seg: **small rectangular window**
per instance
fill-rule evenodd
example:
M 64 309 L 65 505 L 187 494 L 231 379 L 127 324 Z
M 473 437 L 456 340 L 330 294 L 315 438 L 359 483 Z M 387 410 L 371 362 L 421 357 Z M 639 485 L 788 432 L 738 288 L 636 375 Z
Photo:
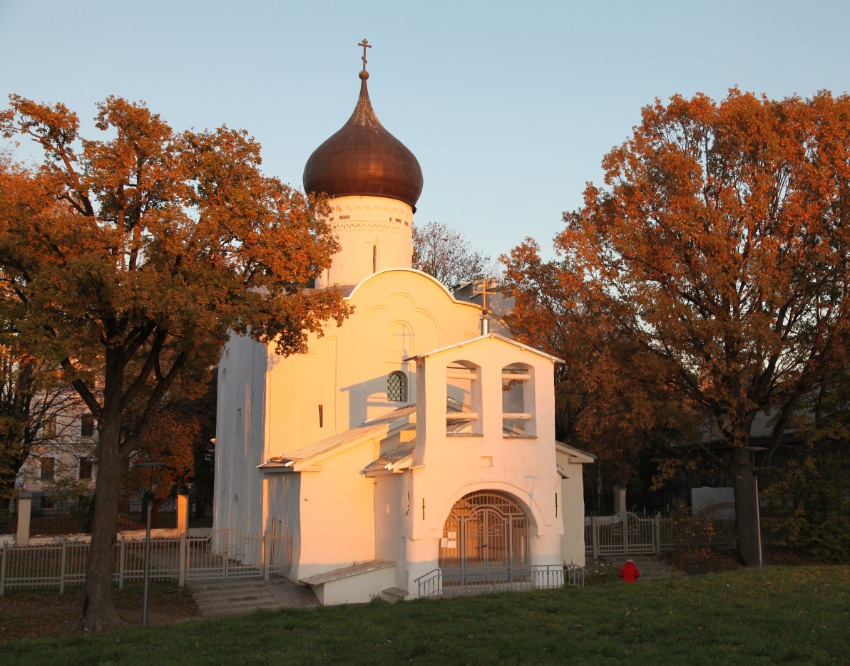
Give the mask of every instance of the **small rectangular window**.
M 54 438 L 56 435 L 56 416 L 53 414 L 49 414 L 45 416 L 43 423 L 43 436 L 46 438 Z
M 80 418 L 80 433 L 81 437 L 94 437 L 94 419 L 93 414 L 86 414 L 82 414 Z
M 319 423 L 319 427 L 322 428 L 323 426 L 323 405 L 319 405 L 318 408 Z
M 55 472 L 55 462 L 53 458 L 49 457 L 43 457 L 39 459 L 40 467 L 40 480 L 45 481 L 53 481 Z
M 81 458 L 79 461 L 79 480 L 84 481 L 88 481 L 92 479 L 93 473 L 93 461 L 89 458 Z

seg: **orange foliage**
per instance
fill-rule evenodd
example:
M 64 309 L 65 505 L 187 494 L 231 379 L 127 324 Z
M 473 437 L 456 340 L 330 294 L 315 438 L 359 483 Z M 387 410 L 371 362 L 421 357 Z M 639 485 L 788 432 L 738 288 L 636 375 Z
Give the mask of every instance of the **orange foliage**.
M 697 444 L 712 436 L 727 443 L 739 517 L 756 508 L 746 446 L 755 415 L 771 409 L 774 416 L 771 447 L 775 449 L 805 396 L 847 363 L 850 310 L 850 97 L 821 92 L 808 100 L 793 96 L 777 102 L 733 89 L 719 104 L 702 95 L 647 106 L 631 138 L 604 158 L 605 186 L 587 185 L 582 209 L 564 215 L 567 228 L 554 239 L 558 259 L 543 263 L 533 242 L 526 242 L 507 257 L 508 277 L 517 298 L 516 322 L 528 342 L 544 341 L 556 355 L 568 357 L 569 380 L 581 387 L 574 411 L 597 410 L 593 417 L 576 421 L 575 431 L 593 440 L 605 415 L 628 437 L 635 427 L 658 426 L 671 403 L 680 415 L 692 410 L 710 425 Z
M 0 130 L 5 138 L 30 138 L 45 150 L 41 168 L 31 171 L 0 160 L 0 322 L 31 355 L 60 363 L 65 375 L 98 422 L 98 477 L 83 629 L 97 632 L 118 622 L 111 608 L 111 544 L 116 528 L 115 512 L 123 459 L 140 447 L 158 411 L 178 377 L 202 375 L 215 363 L 231 329 L 272 345 L 281 354 L 304 352 L 309 332 L 319 333 L 328 321 L 341 322 L 349 311 L 338 292 L 304 290 L 329 263 L 337 243 L 318 214 L 323 206 L 260 171 L 260 145 L 244 132 L 223 127 L 213 131 L 178 133 L 143 105 L 112 97 L 98 106 L 95 126 L 106 134 L 92 141 L 80 137 L 78 117 L 61 104 L 50 107 L 13 95 L 8 109 L 0 113 Z

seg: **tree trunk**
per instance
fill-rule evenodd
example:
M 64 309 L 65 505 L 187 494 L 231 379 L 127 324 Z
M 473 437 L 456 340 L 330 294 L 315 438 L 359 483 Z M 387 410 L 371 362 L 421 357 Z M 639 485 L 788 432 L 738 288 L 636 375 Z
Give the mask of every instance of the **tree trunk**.
M 117 506 L 119 501 L 122 460 L 119 447 L 119 424 L 107 423 L 100 433 L 98 468 L 96 483 L 91 542 L 86 573 L 85 597 L 78 628 L 82 633 L 101 633 L 120 627 L 122 622 L 114 607 L 113 600 L 115 547 L 117 530 Z
M 759 534 L 756 480 L 751 460 L 750 452 L 741 447 L 735 447 L 732 452 L 729 469 L 733 484 L 735 503 L 736 527 L 739 554 L 745 566 L 759 566 Z
M 0 460 L 0 498 L 11 498 L 14 492 L 18 472 L 22 464 L 16 456 L 3 456 Z
M 120 405 L 123 380 L 123 367 L 119 351 L 111 349 L 106 353 L 103 409 L 99 418 L 98 467 L 96 479 L 91 541 L 86 572 L 85 597 L 77 629 L 83 633 L 102 633 L 119 628 L 123 624 L 115 609 L 113 601 L 115 548 L 117 532 L 117 518 L 123 460 L 120 447 L 121 419 Z

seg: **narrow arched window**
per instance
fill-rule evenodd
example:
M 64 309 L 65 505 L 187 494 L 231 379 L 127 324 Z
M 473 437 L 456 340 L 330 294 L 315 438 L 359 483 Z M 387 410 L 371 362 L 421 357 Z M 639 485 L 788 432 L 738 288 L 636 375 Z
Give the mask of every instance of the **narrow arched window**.
M 502 370 L 503 437 L 522 437 L 535 435 L 535 416 L 533 370 L 530 366 L 519 363 L 515 363 L 505 366 Z
M 408 384 L 406 375 L 400 371 L 395 371 L 387 376 L 387 399 L 391 402 L 407 402 L 408 398 Z
M 372 249 L 372 269 L 373 273 L 378 271 L 377 265 L 378 263 L 377 252 L 377 246 L 373 244 Z
M 463 360 L 457 360 L 447 365 L 446 374 L 446 435 L 457 436 L 482 435 L 483 430 L 481 414 L 482 410 L 482 400 L 480 378 L 480 367 L 471 362 Z

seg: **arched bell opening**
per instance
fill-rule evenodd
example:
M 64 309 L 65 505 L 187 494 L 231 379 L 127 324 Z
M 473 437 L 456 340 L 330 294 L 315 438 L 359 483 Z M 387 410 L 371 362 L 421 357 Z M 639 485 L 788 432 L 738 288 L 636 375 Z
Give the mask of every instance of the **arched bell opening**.
M 482 490 L 467 494 L 455 504 L 445 522 L 440 550 L 439 564 L 442 571 L 443 586 L 522 582 L 529 576 L 529 552 L 530 520 L 521 505 L 507 493 L 493 490 Z

